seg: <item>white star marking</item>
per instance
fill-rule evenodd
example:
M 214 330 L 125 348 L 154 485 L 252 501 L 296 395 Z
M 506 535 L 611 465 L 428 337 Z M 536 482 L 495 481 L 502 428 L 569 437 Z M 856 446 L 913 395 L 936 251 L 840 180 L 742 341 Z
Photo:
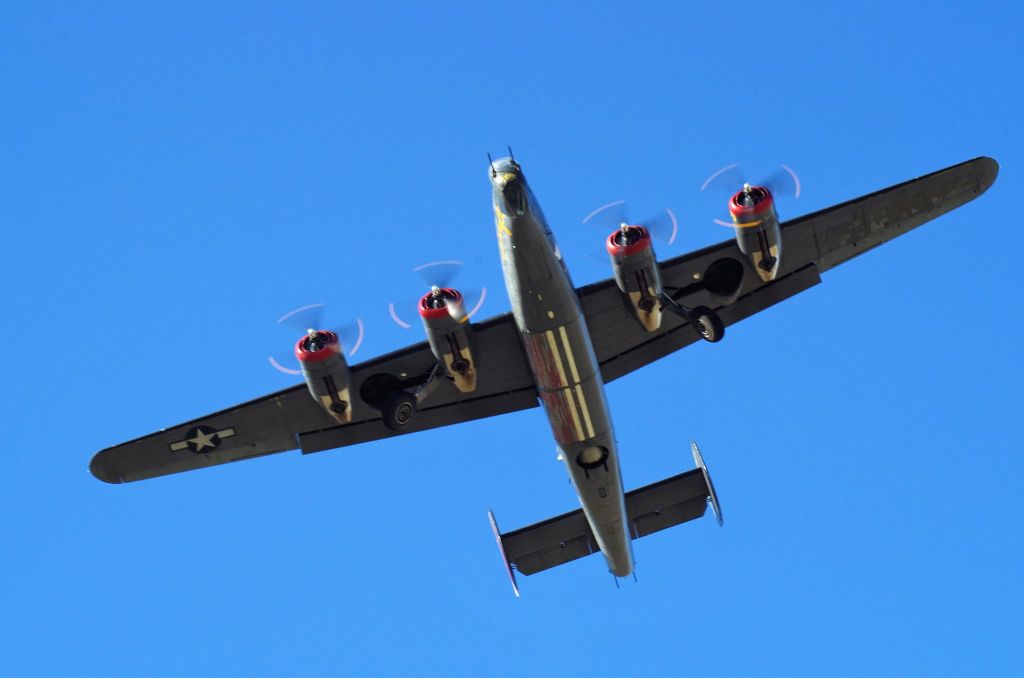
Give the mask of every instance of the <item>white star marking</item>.
M 218 434 L 215 432 L 211 434 L 206 434 L 201 430 L 197 428 L 196 437 L 187 440 L 187 442 L 196 445 L 196 452 L 203 450 L 206 446 L 213 448 L 217 446 L 212 442 L 212 438 Z

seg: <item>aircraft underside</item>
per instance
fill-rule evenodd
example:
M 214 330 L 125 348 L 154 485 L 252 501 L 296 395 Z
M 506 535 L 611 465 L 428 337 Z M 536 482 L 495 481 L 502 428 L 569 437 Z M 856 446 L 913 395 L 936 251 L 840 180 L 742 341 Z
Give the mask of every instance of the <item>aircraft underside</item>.
M 649 230 L 643 224 L 619 223 L 605 240 L 613 277 L 579 288 L 574 286 L 549 228 L 518 164 L 510 157 L 490 164 L 496 233 L 512 312 L 473 323 L 459 291 L 436 285 L 417 302 L 427 340 L 350 367 L 338 333 L 310 327 L 293 348 L 305 383 L 99 451 L 89 465 L 94 476 L 108 483 L 123 483 L 263 456 L 297 448 L 306 454 L 542 406 L 582 508 L 508 532 L 501 532 L 492 514 L 490 520 L 508 575 L 529 575 L 601 551 L 615 576 L 628 575 L 633 569 L 632 540 L 703 516 L 709 504 L 722 522 L 717 496 L 697 444 L 690 443 L 695 469 L 624 493 L 620 461 L 603 385 L 699 341 L 720 342 L 725 328 L 819 284 L 821 274 L 980 196 L 996 180 L 998 164 L 983 156 L 781 224 L 769 189 L 745 184 L 728 202 L 735 238 L 664 261 L 657 260 Z

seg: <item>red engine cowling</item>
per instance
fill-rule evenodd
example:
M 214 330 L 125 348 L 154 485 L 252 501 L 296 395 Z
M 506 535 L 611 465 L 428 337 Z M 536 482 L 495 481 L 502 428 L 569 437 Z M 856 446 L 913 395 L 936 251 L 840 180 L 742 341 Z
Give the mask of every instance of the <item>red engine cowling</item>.
M 735 227 L 736 240 L 741 252 L 746 255 L 761 279 L 767 282 L 773 280 L 777 275 L 781 259 L 782 247 L 781 233 L 772 195 L 768 189 L 747 184 L 730 199 L 729 207 Z
M 606 242 L 606 248 L 610 256 L 615 280 L 620 290 L 628 299 L 641 325 L 648 331 L 656 331 L 660 326 L 662 313 L 660 299 L 662 292 L 660 273 L 650 234 L 644 226 L 623 224 L 620 228 L 610 234 Z
M 352 416 L 352 405 L 350 395 L 350 372 L 342 351 L 338 335 L 333 332 L 324 330 L 310 330 L 306 335 L 299 339 L 295 346 L 295 353 L 311 396 L 321 405 L 330 416 L 340 423 L 350 423 Z
M 476 390 L 476 373 L 472 342 L 472 327 L 465 309 L 463 296 L 459 291 L 452 288 L 443 288 L 435 287 L 420 299 L 418 307 L 431 350 L 449 378 L 460 392 L 470 392 Z

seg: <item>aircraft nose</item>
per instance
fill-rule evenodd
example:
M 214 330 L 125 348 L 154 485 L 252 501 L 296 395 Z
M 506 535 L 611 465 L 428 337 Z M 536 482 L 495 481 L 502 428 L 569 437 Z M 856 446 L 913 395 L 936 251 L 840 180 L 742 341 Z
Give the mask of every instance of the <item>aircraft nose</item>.
M 489 173 L 492 181 L 501 186 L 512 179 L 521 176 L 521 171 L 520 166 L 510 157 L 504 157 L 490 162 Z

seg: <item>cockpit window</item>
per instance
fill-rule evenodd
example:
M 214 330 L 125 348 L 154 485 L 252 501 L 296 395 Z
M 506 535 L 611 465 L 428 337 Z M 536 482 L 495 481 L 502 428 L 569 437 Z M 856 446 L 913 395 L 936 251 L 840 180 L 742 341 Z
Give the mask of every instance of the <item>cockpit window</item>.
M 521 170 L 520 165 L 512 159 L 507 157 L 505 158 L 500 158 L 491 162 L 492 176 L 495 176 L 511 172 L 512 173 L 519 173 Z
M 506 213 L 521 215 L 527 211 L 528 205 L 527 193 L 522 181 L 517 178 L 514 178 L 507 181 L 501 188 Z

